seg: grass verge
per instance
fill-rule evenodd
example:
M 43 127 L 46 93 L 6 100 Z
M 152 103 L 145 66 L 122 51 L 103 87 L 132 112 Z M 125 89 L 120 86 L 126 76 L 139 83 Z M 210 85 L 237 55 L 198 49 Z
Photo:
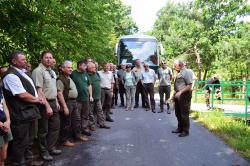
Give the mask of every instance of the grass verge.
M 236 151 L 246 158 L 246 159 L 250 161 L 250 128 L 244 121 L 231 119 L 233 118 L 231 117 L 227 117 L 221 112 L 217 112 L 215 111 L 210 113 L 198 112 L 195 111 L 191 113 L 191 117 L 200 123 L 204 126 L 210 131 L 215 134 L 222 139 L 222 140 Z

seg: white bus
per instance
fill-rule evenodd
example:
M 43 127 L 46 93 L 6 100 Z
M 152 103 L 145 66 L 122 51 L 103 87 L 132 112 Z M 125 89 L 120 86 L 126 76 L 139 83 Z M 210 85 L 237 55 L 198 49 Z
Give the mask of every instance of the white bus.
M 146 35 L 139 35 L 135 34 L 137 35 L 132 35 L 122 36 L 119 40 L 119 41 L 116 45 L 116 50 L 115 50 L 118 62 L 118 66 L 119 65 L 123 63 L 128 64 L 132 64 L 134 67 L 134 62 L 136 59 L 140 59 L 142 63 L 147 62 L 151 68 L 155 70 L 159 67 L 160 55 L 163 54 L 163 50 L 162 46 L 157 40 L 155 37 Z

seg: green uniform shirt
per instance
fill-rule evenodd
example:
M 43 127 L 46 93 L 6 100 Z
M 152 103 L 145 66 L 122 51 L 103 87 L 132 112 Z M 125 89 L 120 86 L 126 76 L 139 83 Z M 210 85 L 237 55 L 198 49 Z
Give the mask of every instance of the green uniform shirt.
M 49 99 L 56 99 L 57 97 L 56 77 L 56 73 L 51 69 L 50 68 L 46 68 L 41 62 L 37 68 L 33 70 L 32 74 L 32 78 L 36 87 L 42 88 L 43 91 L 46 98 Z
M 78 94 L 75 83 L 73 81 L 70 77 L 69 80 L 70 78 L 70 87 L 69 91 L 68 98 L 72 98 L 73 99 L 77 98 Z M 64 90 L 64 85 L 62 81 L 61 80 L 57 80 L 57 90 L 63 92 Z
M 77 101 L 89 101 L 89 97 L 88 88 L 90 84 L 90 81 L 87 73 L 85 72 L 79 72 L 76 70 L 72 72 L 71 77 L 75 84 L 77 89 L 78 93 Z
M 181 69 L 179 73 L 176 75 L 174 87 L 175 91 L 178 92 L 186 87 L 187 85 L 192 84 L 193 80 L 193 72 L 192 74 L 191 70 L 184 68 L 182 69 Z
M 92 91 L 93 99 L 97 100 L 101 98 L 101 91 L 100 82 L 100 78 L 97 73 L 92 74 L 90 73 L 89 72 L 89 77 L 92 87 Z

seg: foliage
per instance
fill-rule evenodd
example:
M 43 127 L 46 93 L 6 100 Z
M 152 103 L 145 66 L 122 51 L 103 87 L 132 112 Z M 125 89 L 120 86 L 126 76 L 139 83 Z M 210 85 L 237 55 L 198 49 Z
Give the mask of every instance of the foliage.
M 125 34 L 133 33 L 137 31 L 137 27 L 129 15 L 130 13 L 130 8 L 122 4 L 120 0 L 108 0 L 106 1 L 98 0 L 94 2 L 90 0 L 77 0 L 79 1 L 65 0 L 2 0 L 0 3 L 0 16 L 1 20 L 0 29 L 0 39 L 1 47 L 0 52 L 2 56 L 0 59 L 0 63 L 5 63 L 7 55 L 14 49 L 23 49 L 29 56 L 29 60 L 34 63 L 39 63 L 39 55 L 41 51 L 49 49 L 53 52 L 56 59 L 60 62 L 65 59 L 78 60 L 84 58 L 85 56 L 89 56 L 100 61 L 110 61 L 114 60 L 113 52 L 114 44 L 119 36 Z
M 198 112 L 192 112 L 191 116 L 196 120 L 209 129 L 209 130 L 217 135 L 233 148 L 249 160 L 250 160 L 250 148 L 249 150 L 250 142 L 249 138 L 250 136 L 250 127 L 246 125 L 243 121 L 236 121 L 229 117 L 226 117 L 220 112 L 204 113 Z
M 177 58 L 182 58 L 190 62 L 190 67 L 197 71 L 198 70 L 197 61 L 197 54 L 201 59 L 201 68 L 204 74 L 202 79 L 206 79 L 207 73 L 211 74 L 220 70 L 220 65 L 226 60 L 229 68 L 236 63 L 229 60 L 235 59 L 239 65 L 243 59 L 247 59 L 249 55 L 249 23 L 244 23 L 237 20 L 249 14 L 250 8 L 246 0 L 226 0 L 222 1 L 216 0 L 197 0 L 193 3 L 186 3 L 179 4 L 168 2 L 158 13 L 158 18 L 151 33 L 159 38 L 162 42 L 164 46 L 166 54 L 166 58 L 170 59 Z M 235 69 L 239 71 L 244 75 L 247 75 L 247 70 L 242 70 L 239 68 Z M 229 47 L 225 48 L 224 45 L 225 41 Z M 220 64 L 216 62 L 223 59 Z M 244 66 L 248 67 L 247 63 L 244 63 Z M 242 35 L 244 33 L 248 33 L 246 36 Z M 236 79 L 234 77 L 226 79 Z M 237 54 L 241 52 L 241 55 Z M 240 59 L 236 58 L 240 56 Z

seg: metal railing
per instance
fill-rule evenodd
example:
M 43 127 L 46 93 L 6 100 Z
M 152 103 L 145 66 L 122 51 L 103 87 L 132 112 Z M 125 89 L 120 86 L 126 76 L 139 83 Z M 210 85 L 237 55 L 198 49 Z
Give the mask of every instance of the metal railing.
M 226 100 L 227 101 L 242 101 L 242 105 L 244 105 L 245 106 L 244 113 L 238 112 L 224 113 L 227 115 L 229 115 L 243 117 L 244 117 L 246 121 L 250 115 L 250 113 L 248 113 L 249 100 L 250 92 L 250 80 L 244 81 L 235 80 L 233 81 L 220 81 L 220 84 L 206 84 L 206 81 L 196 81 L 195 88 L 194 87 L 195 93 L 195 101 L 197 104 L 198 96 L 199 95 L 205 95 L 207 86 L 212 88 L 211 93 L 211 98 L 210 96 L 211 102 L 211 108 L 212 112 L 215 108 L 214 106 L 215 104 L 215 87 L 219 85 L 221 88 L 221 104 L 224 104 Z

